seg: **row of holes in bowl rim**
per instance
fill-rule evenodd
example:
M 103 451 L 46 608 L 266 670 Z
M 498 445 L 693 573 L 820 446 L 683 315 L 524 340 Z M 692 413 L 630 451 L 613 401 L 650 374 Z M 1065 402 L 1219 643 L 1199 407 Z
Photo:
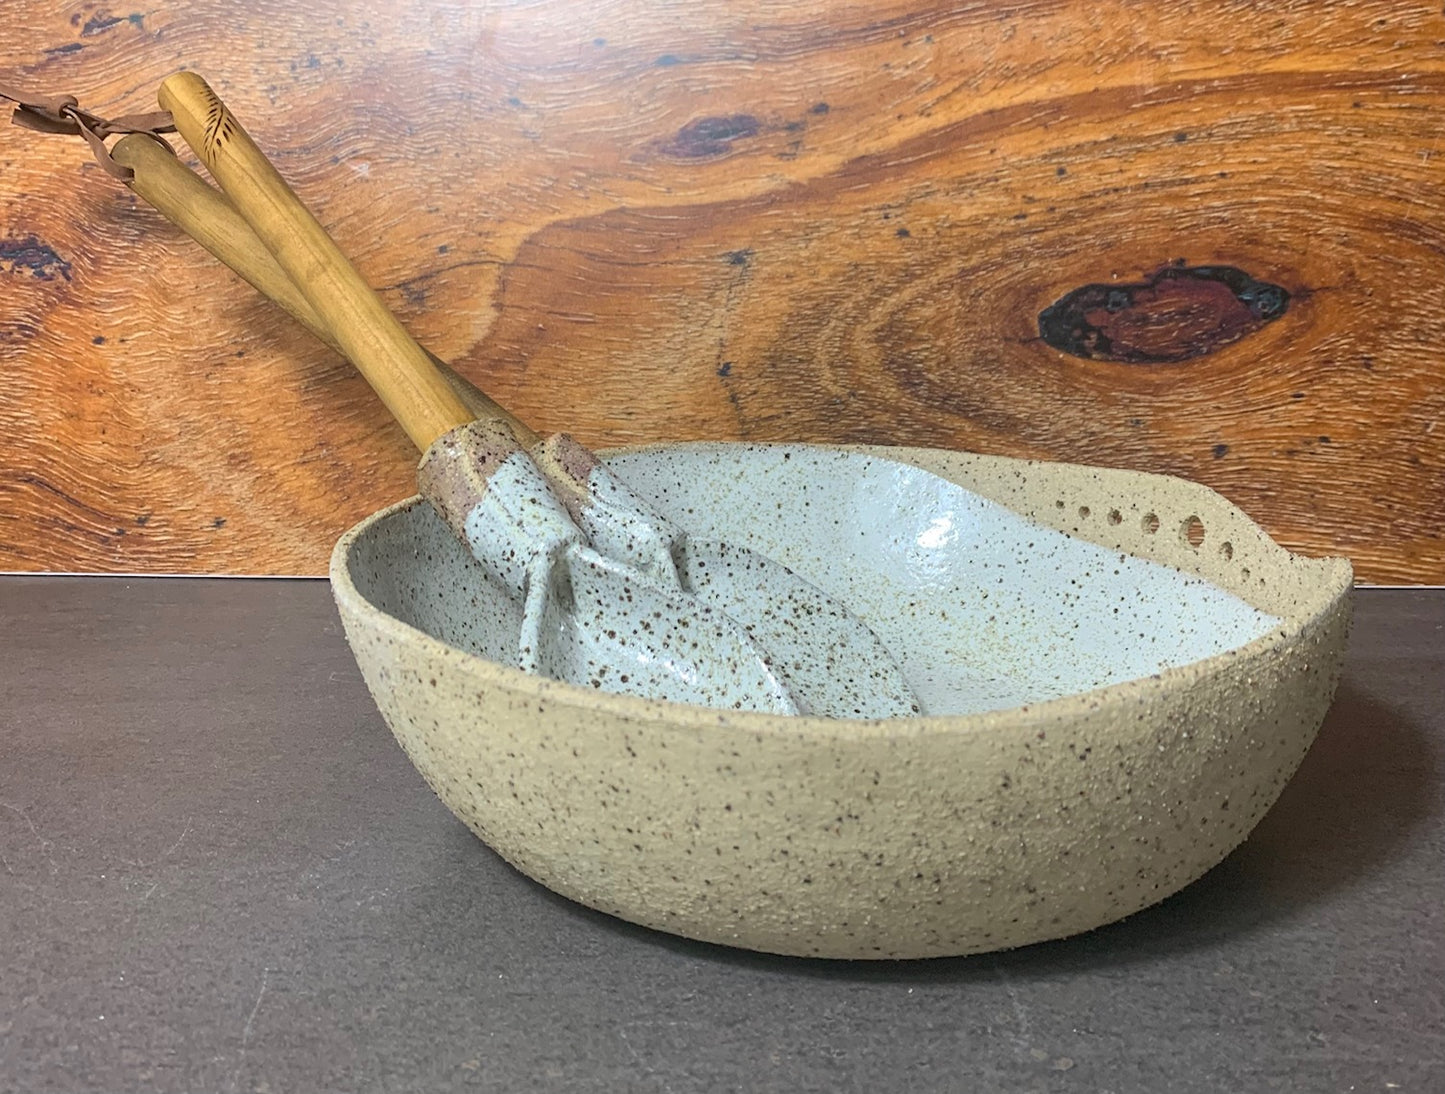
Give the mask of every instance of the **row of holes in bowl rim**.
M 1179 526 L 1179 535 L 1181 543 L 1195 550 L 1203 549 L 1206 537 L 1206 528 L 1198 514 L 1193 514 L 1183 520 Z M 1140 518 L 1140 528 L 1147 535 L 1158 534 L 1162 523 L 1156 513 L 1148 512 Z M 1121 525 L 1124 519 L 1120 510 L 1111 508 L 1104 517 L 1110 525 Z M 1234 551 L 1231 541 L 1226 540 L 1221 543 L 1218 549 L 1221 556 L 1227 561 L 1232 560 Z M 1089 505 L 1080 505 L 1077 511 L 1080 520 L 1088 520 L 1094 513 Z M 1061 499 L 1054 502 L 1058 509 L 1066 508 L 1066 502 Z

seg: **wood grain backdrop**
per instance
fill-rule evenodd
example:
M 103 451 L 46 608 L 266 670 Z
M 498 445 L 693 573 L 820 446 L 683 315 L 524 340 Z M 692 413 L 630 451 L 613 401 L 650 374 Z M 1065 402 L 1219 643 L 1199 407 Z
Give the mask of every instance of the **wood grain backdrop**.
M 177 0 L 166 9 L 9 0 L 0 81 L 76 96 L 103 114 L 152 109 L 158 81 L 183 66 L 208 76 L 418 337 L 540 429 L 569 428 L 590 445 L 696 438 L 872 442 L 936 446 L 1163 471 L 1217 487 L 1293 549 L 1351 555 L 1365 581 L 1445 582 L 1445 262 L 1445 19 L 1440 4 L 1179 2 L 643 2 Z M 0 125 L 0 570 L 320 573 L 336 534 L 369 511 L 410 492 L 415 453 L 346 367 L 92 165 L 81 142 Z M 1038 313 L 1081 285 L 1139 285 L 1177 262 L 1235 267 L 1290 294 L 1286 314 L 1225 345 L 1208 300 L 1126 315 L 1146 337 L 1198 338 L 1202 356 L 1156 364 L 1074 358 L 1039 339 Z

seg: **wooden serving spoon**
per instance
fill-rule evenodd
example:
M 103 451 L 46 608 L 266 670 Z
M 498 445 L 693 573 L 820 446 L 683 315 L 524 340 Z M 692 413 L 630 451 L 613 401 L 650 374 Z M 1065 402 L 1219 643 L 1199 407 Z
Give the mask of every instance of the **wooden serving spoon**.
M 327 326 L 227 198 L 179 160 L 166 146 L 148 134 L 124 135 L 111 150 L 112 159 L 133 172 L 126 184 L 151 206 L 340 355 L 346 356 Z M 495 418 L 505 421 L 522 443 L 531 449 L 541 437 L 423 346 L 430 361 L 474 418 Z
M 918 704 L 895 660 L 860 620 L 785 567 L 742 547 L 688 537 L 609 473 L 591 453 L 563 433 L 540 439 L 488 400 L 479 420 L 356 272 L 211 89 L 196 75 L 183 72 L 162 84 L 160 102 L 225 190 L 230 202 L 342 352 L 361 370 L 425 455 L 417 476 L 423 492 L 492 575 L 525 601 L 519 660 L 522 668 L 574 682 L 707 705 L 866 718 L 916 715 Z M 242 238 L 229 228 L 215 238 Z

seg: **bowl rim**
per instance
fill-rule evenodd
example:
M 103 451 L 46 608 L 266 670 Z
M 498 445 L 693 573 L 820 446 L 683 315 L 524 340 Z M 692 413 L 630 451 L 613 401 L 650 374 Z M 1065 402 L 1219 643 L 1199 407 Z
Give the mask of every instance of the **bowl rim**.
M 540 701 L 594 708 L 630 722 L 714 730 L 721 726 L 761 736 L 822 737 L 838 741 L 948 734 L 974 735 L 1010 728 L 1056 725 L 1073 714 L 1107 706 L 1135 704 L 1191 687 L 1245 660 L 1257 659 L 1290 642 L 1324 616 L 1353 589 L 1353 571 L 1348 559 L 1333 556 L 1321 559 L 1294 554 L 1278 544 L 1226 498 L 1190 480 L 1154 473 L 1108 469 L 1111 474 L 1134 477 L 1142 483 L 1184 485 L 1207 492 L 1259 531 L 1273 562 L 1284 568 L 1312 567 L 1320 577 L 1292 614 L 1281 616 L 1271 611 L 1281 622 L 1247 643 L 1153 673 L 1027 704 L 968 713 L 856 720 L 710 708 L 672 701 L 605 692 L 546 678 L 458 649 L 386 612 L 360 592 L 349 573 L 352 549 L 368 531 L 387 520 L 428 502 L 418 494 L 378 510 L 344 532 L 332 550 L 328 573 L 334 598 L 343 610 L 371 617 L 373 624 L 397 641 L 421 646 L 428 655 L 462 664 L 492 685 Z M 684 447 L 737 443 L 754 447 L 803 447 L 861 454 L 910 464 L 908 453 L 936 453 L 941 450 L 890 446 L 699 441 L 664 443 L 597 450 L 603 458 Z M 1058 461 L 1037 461 L 947 449 L 947 453 L 1002 469 L 1046 466 L 1091 471 L 1104 469 Z

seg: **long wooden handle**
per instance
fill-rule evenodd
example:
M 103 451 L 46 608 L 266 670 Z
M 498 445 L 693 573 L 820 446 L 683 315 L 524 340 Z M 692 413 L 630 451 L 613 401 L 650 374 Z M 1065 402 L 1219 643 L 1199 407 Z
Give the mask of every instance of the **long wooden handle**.
M 427 357 L 354 268 L 205 81 L 193 73 L 183 72 L 166 79 L 159 89 L 159 104 L 172 114 L 178 129 L 224 190 L 235 207 L 332 334 L 343 353 L 357 366 L 420 450 L 426 450 L 437 437 L 474 418 Z
M 112 148 L 113 159 L 134 172 L 129 187 L 170 221 L 336 351 L 345 355 L 333 334 L 230 201 L 153 138 L 139 134 L 124 136 Z M 531 429 L 427 350 L 429 359 L 475 418 L 505 421 L 525 446 L 531 447 L 540 439 Z

